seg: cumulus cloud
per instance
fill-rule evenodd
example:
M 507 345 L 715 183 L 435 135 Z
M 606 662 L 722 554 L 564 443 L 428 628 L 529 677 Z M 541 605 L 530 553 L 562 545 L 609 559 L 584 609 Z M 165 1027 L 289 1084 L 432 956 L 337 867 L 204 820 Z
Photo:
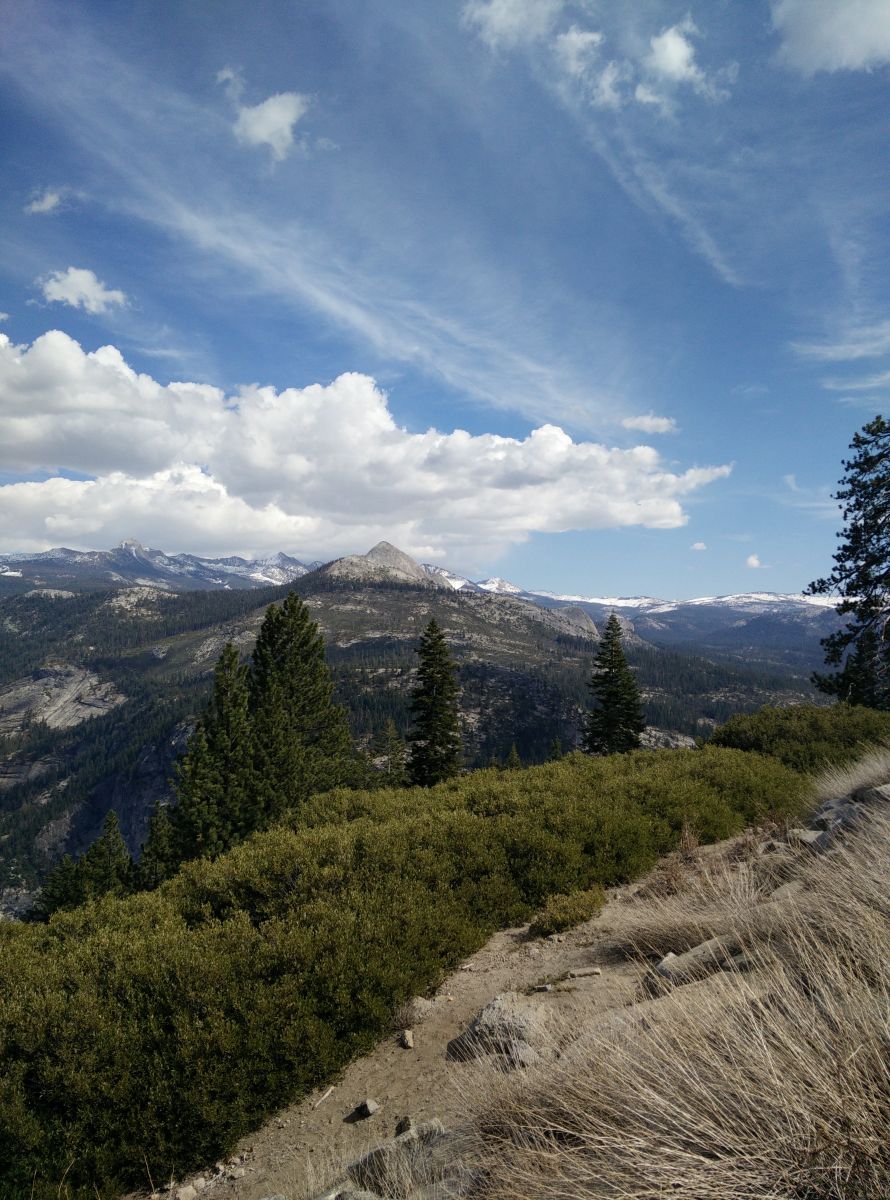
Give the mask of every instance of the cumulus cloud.
M 635 430 L 650 434 L 662 434 L 676 432 L 678 428 L 675 419 L 667 417 L 660 417 L 651 413 L 647 415 L 642 415 L 626 418 L 622 422 L 622 426 L 630 430 Z
M 772 15 L 773 25 L 782 38 L 780 55 L 789 66 L 808 76 L 821 71 L 855 70 L 870 69 L 890 63 L 890 7 L 885 0 L 772 0 Z
M 6 312 L 0 312 L 0 321 L 5 321 L 9 319 L 10 314 Z
M 285 389 L 251 386 L 230 397 L 215 387 L 182 382 L 165 385 L 132 370 L 114 346 L 87 353 L 66 334 L 53 330 L 23 348 L 0 334 L 0 465 L 33 472 L 66 470 L 95 477 L 82 482 L 58 477 L 0 487 L 0 538 L 8 547 L 39 548 L 66 540 L 95 545 L 109 544 L 130 532 L 165 548 L 213 551 L 288 549 L 317 557 L 364 548 L 384 536 L 417 555 L 483 557 L 527 538 L 530 533 L 640 525 L 662 530 L 685 525 L 684 497 L 729 473 L 727 465 L 670 471 L 652 447 L 612 448 L 594 442 L 574 442 L 561 428 L 545 424 L 522 439 L 461 431 L 410 433 L 395 422 L 385 393 L 366 375 L 346 373 L 329 384 Z
M 539 40 L 549 34 L 557 17 L 565 6 L 565 0 L 469 0 L 462 12 L 464 24 L 475 31 L 493 49 L 514 46 Z
M 690 550 L 699 552 L 707 550 L 707 544 L 701 541 L 697 541 L 691 545 Z
M 766 565 L 762 563 L 758 555 L 752 553 L 746 557 L 746 567 L 753 569 L 765 569 Z
M 92 270 L 70 267 L 65 271 L 57 271 L 37 281 L 47 301 L 64 303 L 76 308 L 81 308 L 94 315 L 104 314 L 110 307 L 126 305 L 127 301 L 125 293 L 116 289 L 108 289 L 97 277 Z
M 33 196 L 30 202 L 25 206 L 23 211 L 30 215 L 48 214 L 57 210 L 61 205 L 63 196 L 62 191 L 58 189 L 47 189 Z
M 275 161 L 283 161 L 295 145 L 294 128 L 310 108 L 312 100 L 309 96 L 292 91 L 277 93 L 255 105 L 245 105 L 240 102 L 245 86 L 240 72 L 230 67 L 225 67 L 217 73 L 217 82 L 224 85 L 228 96 L 236 110 L 236 119 L 233 126 L 235 137 L 241 144 L 249 146 L 268 146 Z

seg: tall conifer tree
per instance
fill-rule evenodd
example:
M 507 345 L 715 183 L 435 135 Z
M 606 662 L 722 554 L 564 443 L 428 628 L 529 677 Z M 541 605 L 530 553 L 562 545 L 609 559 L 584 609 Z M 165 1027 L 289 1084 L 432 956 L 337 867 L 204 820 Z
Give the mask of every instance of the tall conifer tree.
M 614 612 L 607 621 L 596 657 L 592 676 L 588 686 L 594 698 L 594 707 L 588 714 L 583 746 L 587 753 L 600 755 L 623 752 L 638 748 L 645 724 L 637 680 L 628 666 L 623 650 L 621 625 Z
M 823 691 L 844 701 L 890 710 L 890 423 L 879 415 L 855 434 L 850 447 L 854 455 L 843 463 L 845 474 L 835 498 L 843 504 L 844 529 L 837 534 L 842 543 L 834 555 L 834 568 L 829 576 L 812 582 L 807 590 L 809 594 L 839 595 L 838 615 L 848 618 L 844 627 L 823 640 L 827 666 L 839 668 L 831 673 L 814 675 L 814 682 Z
M 420 659 L 416 683 L 411 700 L 412 727 L 409 734 L 409 781 L 415 785 L 430 786 L 457 775 L 461 762 L 461 744 L 457 698 L 456 669 L 444 636 L 435 619 L 431 619 L 423 634 L 417 651 Z
M 230 642 L 224 648 L 215 668 L 213 694 L 176 770 L 177 803 L 170 814 L 169 838 L 172 855 L 176 862 L 219 854 L 257 826 L 255 795 L 252 785 L 251 730 L 248 709 L 247 668 L 240 662 L 237 650 Z
M 268 823 L 283 811 L 298 808 L 310 795 L 353 782 L 360 767 L 354 753 L 344 708 L 333 703 L 333 686 L 324 655 L 324 641 L 305 603 L 292 591 L 280 606 L 269 606 L 256 642 L 249 679 L 253 735 L 253 787 L 261 823 Z

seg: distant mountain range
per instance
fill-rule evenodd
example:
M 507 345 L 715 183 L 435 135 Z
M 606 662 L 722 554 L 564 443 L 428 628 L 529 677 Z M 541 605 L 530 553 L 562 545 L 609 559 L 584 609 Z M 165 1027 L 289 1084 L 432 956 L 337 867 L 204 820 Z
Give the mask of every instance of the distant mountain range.
M 253 560 L 235 556 L 212 559 L 184 553 L 172 555 L 145 546 L 130 538 L 111 550 L 83 551 L 61 548 L 35 553 L 0 554 L 0 578 L 10 591 L 27 587 L 67 587 L 76 589 L 123 586 L 150 586 L 177 591 L 264 587 L 292 582 L 315 570 L 334 579 L 361 582 L 385 581 L 525 598 L 548 607 L 566 604 L 588 606 L 607 612 L 615 609 L 630 617 L 656 618 L 691 608 L 718 608 L 742 611 L 750 615 L 834 610 L 835 601 L 830 598 L 767 592 L 754 592 L 680 600 L 669 600 L 646 596 L 592 596 L 556 593 L 542 589 L 526 588 L 498 577 L 475 581 L 436 564 L 421 564 L 385 540 L 363 555 L 352 555 L 326 562 L 305 562 L 281 552 L 269 557 Z

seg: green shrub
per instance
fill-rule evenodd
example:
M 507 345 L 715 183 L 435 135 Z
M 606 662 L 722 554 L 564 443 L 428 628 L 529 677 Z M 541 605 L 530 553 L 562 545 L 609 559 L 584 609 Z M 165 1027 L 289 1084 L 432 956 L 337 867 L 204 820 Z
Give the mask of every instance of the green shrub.
M 844 704 L 823 707 L 810 704 L 802 704 L 782 708 L 766 707 L 751 715 L 736 715 L 716 730 L 709 741 L 709 745 L 758 752 L 774 757 L 794 770 L 811 773 L 830 765 L 841 766 L 860 757 L 865 749 L 890 740 L 890 713 Z
M 412 995 L 426 992 L 499 926 L 527 919 L 551 897 L 631 880 L 677 843 L 684 825 L 694 826 L 703 840 L 723 836 L 767 815 L 787 812 L 801 803 L 805 781 L 773 759 L 710 746 L 702 751 L 641 752 L 601 759 L 578 755 L 520 772 L 483 771 L 428 789 L 337 792 L 313 798 L 301 819 L 254 836 L 215 861 L 197 860 L 155 891 L 120 899 L 108 897 L 54 916 L 47 925 L 0 925 L 0 1196 L 55 1198 L 64 1172 L 71 1195 L 93 1196 L 144 1182 L 146 1165 L 156 1180 L 218 1158 L 270 1112 L 323 1084 L 388 1030 L 395 1009 Z
M 605 903 L 605 893 L 601 886 L 597 886 L 569 894 L 559 893 L 550 897 L 530 925 L 530 933 L 535 936 L 543 937 L 562 932 L 589 920 L 599 912 Z

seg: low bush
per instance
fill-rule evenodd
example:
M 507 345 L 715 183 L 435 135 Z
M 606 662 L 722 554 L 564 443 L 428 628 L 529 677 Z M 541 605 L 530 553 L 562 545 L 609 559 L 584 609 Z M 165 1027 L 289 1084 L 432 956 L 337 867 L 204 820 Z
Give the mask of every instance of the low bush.
M 57 1196 L 64 1175 L 70 1196 L 106 1194 L 116 1187 L 162 1178 L 217 1159 L 270 1112 L 323 1083 L 388 1030 L 397 1005 L 427 990 L 501 925 L 526 919 L 552 895 L 624 882 L 646 870 L 692 826 L 704 840 L 730 835 L 752 821 L 789 814 L 801 805 L 804 780 L 773 760 L 733 750 L 710 748 L 589 759 L 581 754 L 521 772 L 484 771 L 428 789 L 333 793 L 313 799 L 289 824 L 256 835 L 217 860 L 192 862 L 158 890 L 121 899 L 107 897 L 38 925 L 0 924 L 0 1186 L 3 1198 Z
M 530 933 L 535 936 L 543 937 L 562 932 L 591 919 L 601 910 L 605 902 L 605 894 L 601 886 L 594 887 L 567 894 L 559 893 L 550 897 L 530 924 Z
M 755 714 L 735 716 L 715 730 L 709 741 L 709 745 L 758 752 L 776 758 L 794 770 L 810 773 L 831 766 L 841 766 L 861 757 L 865 750 L 890 741 L 890 713 L 859 706 L 840 704 L 825 707 L 809 704 L 780 707 L 765 707 Z

